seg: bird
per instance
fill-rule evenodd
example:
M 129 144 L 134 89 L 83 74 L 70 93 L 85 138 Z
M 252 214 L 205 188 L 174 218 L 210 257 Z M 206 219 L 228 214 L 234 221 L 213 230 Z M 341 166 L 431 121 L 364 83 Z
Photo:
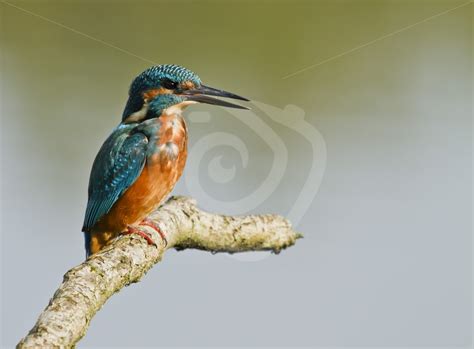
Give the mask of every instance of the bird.
M 120 234 L 139 234 L 150 244 L 156 244 L 151 237 L 139 226 L 149 226 L 157 232 L 166 244 L 166 235 L 154 221 L 147 219 L 148 215 L 160 206 L 173 189 L 184 169 L 187 157 L 188 131 L 183 110 L 192 104 L 201 103 L 233 108 L 250 109 L 215 97 L 221 97 L 245 101 L 250 99 L 222 90 L 204 85 L 198 75 L 184 67 L 172 64 L 163 64 L 150 67 L 133 79 L 128 92 L 128 98 L 119 124 L 111 133 L 101 147 L 94 160 L 89 179 L 88 198 L 82 230 L 85 240 L 86 258 L 98 252 Z

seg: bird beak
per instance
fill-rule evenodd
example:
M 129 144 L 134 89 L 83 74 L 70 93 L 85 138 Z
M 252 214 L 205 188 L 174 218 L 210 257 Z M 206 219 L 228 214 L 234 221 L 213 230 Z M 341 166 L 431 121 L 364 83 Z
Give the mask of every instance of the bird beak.
M 197 88 L 183 91 L 181 94 L 185 96 L 186 100 L 215 105 L 226 107 L 249 110 L 249 108 L 236 104 L 231 103 L 217 98 L 211 97 L 209 96 L 216 96 L 220 97 L 236 99 L 244 101 L 249 101 L 249 99 L 245 98 L 229 92 L 202 85 Z

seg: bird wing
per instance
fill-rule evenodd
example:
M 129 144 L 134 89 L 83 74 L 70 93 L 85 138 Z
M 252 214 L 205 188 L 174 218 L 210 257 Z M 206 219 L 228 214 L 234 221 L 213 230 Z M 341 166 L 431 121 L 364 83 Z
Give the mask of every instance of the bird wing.
M 95 159 L 90 176 L 88 195 L 89 194 L 83 228 L 84 233 L 89 231 L 97 222 L 102 217 L 109 212 L 113 205 L 122 195 L 137 179 L 140 175 L 145 165 L 148 142 L 148 138 L 142 132 L 132 133 L 133 129 L 125 125 L 121 125 L 115 130 L 104 143 Z

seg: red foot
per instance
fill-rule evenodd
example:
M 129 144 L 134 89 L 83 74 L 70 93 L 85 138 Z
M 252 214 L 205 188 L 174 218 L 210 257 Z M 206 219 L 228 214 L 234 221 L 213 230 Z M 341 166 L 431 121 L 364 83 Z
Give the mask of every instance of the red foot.
M 164 242 L 166 247 L 168 243 L 167 242 L 166 236 L 164 234 L 161 230 L 161 228 L 153 221 L 147 218 L 146 218 L 138 225 L 144 226 L 148 226 L 152 228 L 160 235 Z
M 129 226 L 127 231 L 123 232 L 124 235 L 135 234 L 139 235 L 145 239 L 149 244 L 157 246 L 156 244 L 150 236 L 146 233 L 137 228 L 130 226 Z

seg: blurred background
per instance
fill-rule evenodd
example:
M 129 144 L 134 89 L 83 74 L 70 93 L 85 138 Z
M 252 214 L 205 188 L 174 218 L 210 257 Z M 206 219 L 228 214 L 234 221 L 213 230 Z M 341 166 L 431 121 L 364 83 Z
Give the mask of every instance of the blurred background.
M 79 347 L 200 346 L 282 346 L 470 347 L 472 343 L 472 39 L 473 3 L 451 0 L 266 1 L 10 1 L 1 3 L 1 115 L 2 345 L 11 348 L 29 331 L 68 269 L 84 260 L 82 225 L 90 167 L 99 147 L 120 119 L 132 78 L 152 64 L 177 63 L 197 72 L 206 84 L 244 95 L 254 101 L 250 113 L 200 105 L 187 110 L 190 133 L 190 161 L 173 194 L 193 195 L 203 209 L 230 214 L 273 212 L 291 217 L 305 238 L 279 255 L 255 254 L 233 257 L 193 251 L 171 252 L 140 282 L 113 296 L 96 316 Z

